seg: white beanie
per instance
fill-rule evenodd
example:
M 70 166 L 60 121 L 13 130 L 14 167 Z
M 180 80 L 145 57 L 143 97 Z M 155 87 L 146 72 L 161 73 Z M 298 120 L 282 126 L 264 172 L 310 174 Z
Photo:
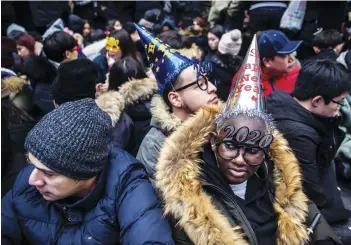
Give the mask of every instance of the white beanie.
M 220 40 L 218 47 L 218 51 L 222 54 L 230 54 L 233 56 L 239 55 L 238 54 L 241 48 L 242 42 L 242 38 L 241 31 L 237 29 L 236 29 L 224 34 L 223 34 Z

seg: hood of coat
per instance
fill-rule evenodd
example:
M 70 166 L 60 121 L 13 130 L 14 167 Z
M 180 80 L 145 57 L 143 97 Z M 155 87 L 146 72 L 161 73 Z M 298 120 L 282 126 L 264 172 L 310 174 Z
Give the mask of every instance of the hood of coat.
M 200 154 L 204 146 L 209 140 L 210 133 L 215 130 L 215 117 L 221 110 L 221 106 L 210 106 L 200 110 L 196 115 L 187 120 L 167 139 L 161 152 L 157 166 L 156 183 L 165 204 L 164 209 L 166 215 L 170 215 L 178 221 L 177 225 L 182 227 L 194 244 L 241 244 L 248 244 L 241 228 L 232 228 L 229 222 L 213 204 L 210 197 L 202 189 Z M 287 142 L 279 131 L 273 131 L 274 139 L 271 146 L 271 158 L 274 164 L 274 170 L 273 175 L 275 191 L 275 197 L 274 208 L 277 214 L 278 226 L 277 244 L 299 245 L 308 240 L 306 229 L 304 224 L 308 210 L 307 198 L 303 192 L 299 164 Z
M 99 96 L 96 100 L 96 102 L 101 109 L 107 113 L 108 113 L 111 118 L 113 126 L 118 122 L 120 115 L 126 108 L 139 103 L 146 100 L 150 100 L 157 91 L 157 84 L 155 78 L 147 78 L 141 79 L 128 81 L 121 86 L 118 91 L 109 91 Z
M 155 95 L 151 101 L 151 107 L 152 119 L 151 124 L 152 126 L 160 129 L 163 133 L 168 135 L 169 133 L 174 131 L 180 126 L 182 122 L 177 116 L 170 112 L 170 110 L 168 106 L 160 95 Z

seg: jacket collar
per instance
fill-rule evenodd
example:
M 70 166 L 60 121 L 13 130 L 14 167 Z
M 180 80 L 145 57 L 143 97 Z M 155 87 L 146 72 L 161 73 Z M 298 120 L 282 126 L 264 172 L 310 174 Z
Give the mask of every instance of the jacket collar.
M 177 220 L 178 224 L 195 244 L 233 244 L 237 245 L 248 244 L 241 229 L 232 227 L 227 219 L 213 205 L 210 197 L 202 190 L 201 171 L 201 161 L 199 154 L 208 140 L 210 133 L 215 130 L 215 117 L 222 108 L 210 106 L 200 110 L 197 114 L 186 121 L 167 139 L 161 152 L 157 166 L 156 184 L 165 203 L 164 209 L 166 215 L 171 215 Z M 301 176 L 298 162 L 288 145 L 288 143 L 278 131 L 273 131 L 274 139 L 271 146 L 271 157 L 274 164 L 273 177 L 275 192 L 275 198 L 274 207 L 277 214 L 278 226 L 277 244 L 299 245 L 308 240 L 306 229 L 304 223 L 307 213 L 307 199 L 302 190 Z
M 157 95 L 155 95 L 152 100 L 151 103 L 151 108 L 152 118 L 151 125 L 155 127 L 160 129 L 165 135 L 167 135 L 174 131 L 181 125 L 182 121 L 176 116 L 172 113 L 171 113 L 169 108 L 161 96 Z
M 152 96 L 156 93 L 157 89 L 157 84 L 155 78 L 148 78 L 136 80 L 132 80 L 125 83 L 120 87 L 118 91 L 109 91 L 99 96 L 96 100 L 96 102 L 101 109 L 107 113 L 108 113 L 111 118 L 113 127 L 117 123 L 120 117 L 121 112 L 125 111 L 125 108 L 131 105 L 139 103 L 141 101 L 147 100 L 152 98 Z

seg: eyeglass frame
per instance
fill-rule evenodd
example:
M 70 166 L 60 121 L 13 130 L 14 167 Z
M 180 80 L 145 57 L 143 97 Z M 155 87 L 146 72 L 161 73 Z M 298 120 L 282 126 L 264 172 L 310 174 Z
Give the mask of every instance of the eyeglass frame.
M 245 149 L 244 151 L 243 158 L 245 162 L 246 163 L 251 166 L 255 166 L 254 167 L 261 165 L 264 161 L 265 157 L 266 159 L 268 155 L 268 151 L 263 148 L 262 148 L 255 146 L 248 146 L 244 144 L 237 144 L 233 141 L 224 141 L 226 140 L 218 142 L 215 143 L 216 147 L 216 155 L 217 155 L 224 160 L 229 161 L 231 161 L 235 159 L 239 156 L 240 152 L 240 149 L 243 148 Z M 218 150 L 219 146 L 223 143 L 227 143 L 225 142 L 230 142 L 235 144 L 238 148 L 237 149 L 237 153 L 235 157 L 230 159 L 225 159 L 227 158 L 222 157 Z M 257 164 L 253 164 L 247 161 L 244 156 L 245 156 L 245 152 L 247 148 L 248 149 L 250 149 L 251 148 L 257 148 L 263 151 L 264 155 L 263 160 L 261 163 Z
M 332 99 L 331 100 L 332 102 L 338 104 L 341 108 L 345 106 L 345 100 L 343 99 L 339 101 L 339 102 Z
M 208 78 L 205 75 L 201 74 L 196 81 L 193 82 L 189 84 L 184 86 L 177 89 L 174 89 L 175 92 L 178 92 L 190 87 L 194 85 L 195 84 L 197 84 L 199 88 L 203 91 L 206 91 L 208 88 L 208 83 L 210 82 Z M 200 77 L 202 77 L 206 80 L 205 81 L 206 88 L 203 89 L 199 84 Z

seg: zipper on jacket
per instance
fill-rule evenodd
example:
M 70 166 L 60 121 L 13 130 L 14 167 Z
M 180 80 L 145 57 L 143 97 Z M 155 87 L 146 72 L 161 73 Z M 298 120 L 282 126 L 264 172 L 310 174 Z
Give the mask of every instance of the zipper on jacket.
M 234 206 L 235 208 L 238 212 L 244 224 L 247 227 L 250 234 L 255 244 L 259 245 L 258 244 L 256 236 L 248 220 L 238 204 L 230 197 L 227 193 L 217 186 L 212 184 L 205 183 L 204 185 L 217 191 L 227 198 Z
M 271 87 L 273 92 L 275 91 L 275 87 L 274 82 L 275 81 L 274 77 L 271 77 L 270 80 Z

